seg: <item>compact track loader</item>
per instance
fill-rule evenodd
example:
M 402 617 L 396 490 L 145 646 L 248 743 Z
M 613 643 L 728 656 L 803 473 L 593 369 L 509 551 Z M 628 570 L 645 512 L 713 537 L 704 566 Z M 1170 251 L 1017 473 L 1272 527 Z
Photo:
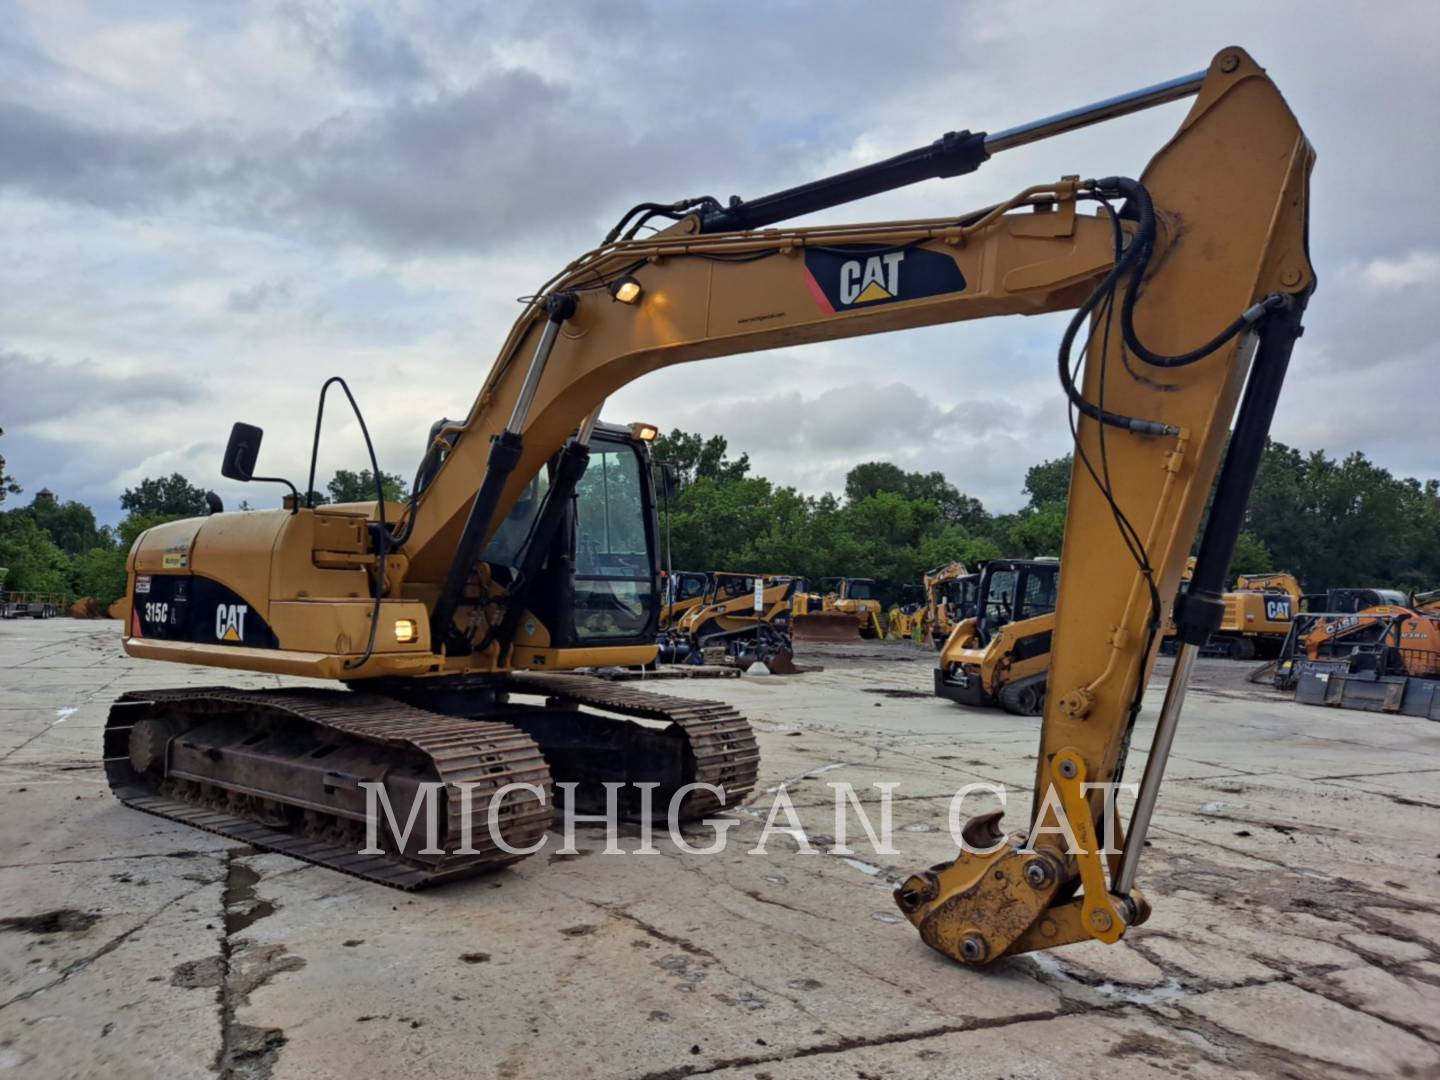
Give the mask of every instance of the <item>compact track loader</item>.
M 1025 560 L 998 559 L 986 561 L 977 586 L 975 615 L 956 624 L 943 648 L 933 677 L 936 694 L 959 703 L 971 705 L 995 705 L 1018 715 L 1038 715 L 1043 711 L 1055 620 L 1059 565 L 1057 559 Z

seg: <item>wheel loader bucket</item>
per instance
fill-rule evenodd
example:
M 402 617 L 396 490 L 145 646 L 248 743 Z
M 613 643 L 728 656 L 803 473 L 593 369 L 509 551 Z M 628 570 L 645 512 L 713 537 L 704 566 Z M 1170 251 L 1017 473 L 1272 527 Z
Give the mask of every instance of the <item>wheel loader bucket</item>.
M 856 642 L 860 640 L 859 623 L 854 616 L 836 612 L 799 615 L 793 616 L 791 630 L 793 639 L 797 641 L 836 642 Z

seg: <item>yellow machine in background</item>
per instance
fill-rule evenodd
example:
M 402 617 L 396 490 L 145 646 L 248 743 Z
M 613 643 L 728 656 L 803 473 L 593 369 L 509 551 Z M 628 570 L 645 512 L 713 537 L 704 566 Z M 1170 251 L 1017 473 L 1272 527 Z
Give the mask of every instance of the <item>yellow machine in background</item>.
M 832 577 L 821 580 L 822 593 L 797 593 L 793 607 L 792 632 L 795 640 L 841 642 L 885 637 L 881 603 L 874 596 L 874 581 L 867 578 Z
M 788 637 L 793 596 L 804 587 L 803 579 L 788 575 L 731 573 L 715 571 L 708 574 L 709 586 L 700 603 L 687 610 L 676 623 L 675 632 L 688 642 L 690 650 L 695 652 L 722 645 L 728 648 L 741 644 Z M 762 602 L 758 610 L 755 603 L 755 585 L 757 578 L 761 583 Z
M 604 806 L 603 781 L 619 784 L 622 813 L 665 812 L 690 820 L 734 806 L 757 782 L 755 734 L 733 708 L 564 673 L 572 668 L 653 661 L 659 604 L 654 483 L 644 444 L 654 427 L 610 428 L 598 422 L 606 398 L 650 371 L 685 362 L 994 316 L 1071 311 L 1053 366 L 1077 432 L 1045 712 L 1039 735 L 1034 811 L 1008 839 L 991 813 L 970 821 L 958 857 L 907 876 L 895 900 L 928 945 L 966 965 L 1089 939 L 1113 943 L 1149 914 L 1136 874 L 1196 649 L 1221 620 L 1223 582 L 1314 277 L 1307 254 L 1310 145 L 1277 89 L 1243 49 L 1225 48 L 1205 71 L 1002 132 L 957 132 L 891 159 L 757 199 L 644 201 L 599 245 L 526 294 L 525 306 L 465 419 L 436 426 L 408 501 L 312 507 L 296 492 L 285 509 L 215 515 L 156 526 L 140 536 L 128 559 L 131 614 L 122 645 L 133 658 L 345 682 L 345 689 L 189 687 L 126 691 L 113 706 L 105 729 L 104 762 L 111 789 L 127 805 L 390 885 L 417 888 L 513 863 L 551 827 L 553 781 L 576 780 L 579 807 Z M 790 226 L 782 222 L 923 180 L 961 175 L 1032 141 L 1190 95 L 1196 99 L 1174 135 L 1138 174 L 1042 180 L 998 203 L 921 220 Z M 1100 789 L 1121 776 L 1163 622 L 1208 502 L 1209 510 L 1191 587 L 1175 604 L 1181 645 L 1119 856 L 1105 857 L 1095 839 L 1119 814 Z M 423 830 L 384 829 L 383 854 L 363 854 L 368 781 L 407 822 L 440 785 L 441 854 L 427 847 Z M 256 480 L 260 429 L 237 423 L 221 471 L 235 481 Z M 1055 807 L 1062 807 L 1079 845 L 1062 838 Z
M 908 584 L 902 586 L 900 601 L 886 613 L 886 639 L 910 639 L 918 642 L 922 640 L 926 617 L 925 591 L 922 586 Z
M 935 694 L 966 705 L 998 706 L 1018 715 L 1039 715 L 1044 709 L 1059 583 L 1059 560 L 989 560 L 980 574 L 975 615 L 958 623 L 943 646 L 934 675 Z
M 676 571 L 671 573 L 662 572 L 659 626 L 662 631 L 672 629 L 687 612 L 705 602 L 706 594 L 711 591 L 711 577 L 707 572 Z
M 940 648 L 958 622 L 974 615 L 976 590 L 980 574 L 971 574 L 963 562 L 953 561 L 928 572 L 923 576 L 924 603 L 923 632 L 926 639 L 936 649 Z
M 1278 656 L 1296 616 L 1303 606 L 1303 595 L 1299 582 L 1289 573 L 1284 571 L 1238 575 L 1233 589 L 1223 594 L 1223 612 L 1221 620 L 1201 650 L 1202 654 L 1224 656 L 1247 661 L 1259 656 L 1270 658 Z M 1176 630 L 1171 618 L 1165 625 L 1165 644 L 1167 649 L 1174 646 Z M 1182 579 L 1181 590 L 1186 588 L 1196 560 L 1191 556 Z
M 1224 595 L 1225 610 L 1220 626 L 1212 637 L 1213 648 L 1224 650 L 1236 659 L 1247 660 L 1260 656 L 1271 658 L 1277 656 L 1295 616 L 1300 611 L 1302 591 L 1297 580 L 1287 572 L 1239 575 L 1233 590 Z

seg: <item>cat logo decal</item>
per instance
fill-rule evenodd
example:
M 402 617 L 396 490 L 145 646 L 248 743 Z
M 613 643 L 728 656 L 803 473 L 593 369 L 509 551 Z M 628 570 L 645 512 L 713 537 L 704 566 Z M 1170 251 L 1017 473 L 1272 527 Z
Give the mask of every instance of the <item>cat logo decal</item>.
M 247 605 L 221 603 L 217 606 L 216 623 L 216 640 L 243 643 L 245 617 L 248 610 Z
M 944 253 L 916 247 L 906 248 L 847 247 L 839 249 L 807 248 L 805 254 L 805 284 L 821 310 L 828 314 L 963 291 L 966 287 L 966 281 L 953 257 Z

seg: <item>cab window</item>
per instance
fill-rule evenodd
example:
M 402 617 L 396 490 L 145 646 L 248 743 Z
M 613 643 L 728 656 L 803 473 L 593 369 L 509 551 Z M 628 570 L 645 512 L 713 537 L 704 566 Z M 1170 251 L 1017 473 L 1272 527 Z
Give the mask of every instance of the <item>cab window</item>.
M 575 498 L 576 532 L 574 587 L 574 615 L 576 635 L 581 643 L 600 643 L 612 638 L 632 638 L 646 629 L 652 611 L 654 582 L 640 461 L 635 451 L 627 448 L 592 453 L 585 473 L 578 484 Z

